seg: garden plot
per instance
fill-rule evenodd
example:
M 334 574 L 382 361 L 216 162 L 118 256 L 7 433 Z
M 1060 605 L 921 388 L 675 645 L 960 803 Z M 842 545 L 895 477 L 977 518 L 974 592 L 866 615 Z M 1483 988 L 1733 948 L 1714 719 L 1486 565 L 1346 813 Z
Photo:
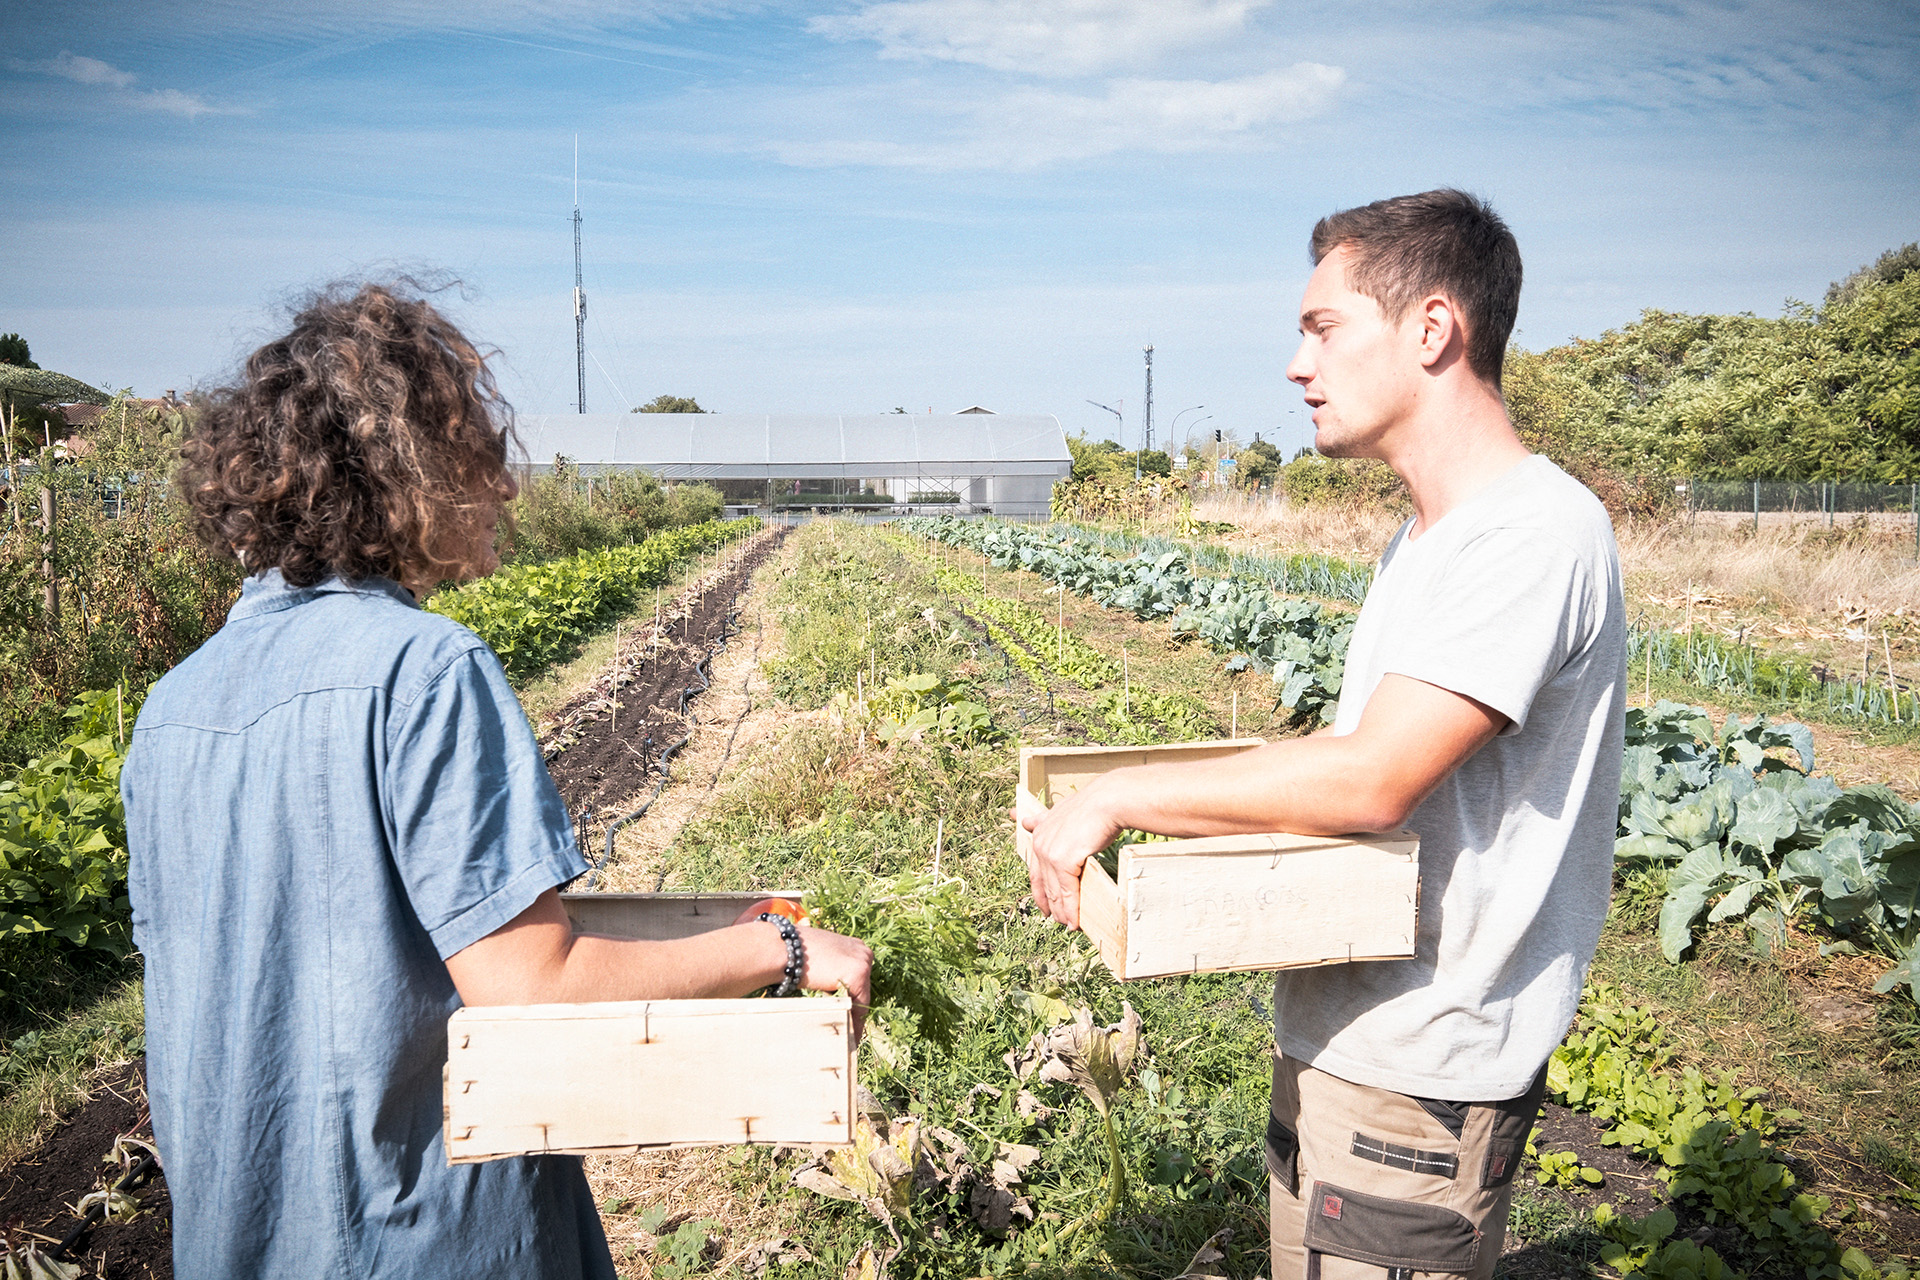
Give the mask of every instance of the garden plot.
M 761 532 L 716 569 L 692 581 L 678 597 L 664 601 L 658 621 L 644 613 L 632 619 L 603 673 L 549 718 L 540 735 L 553 779 L 581 827 L 581 840 L 626 809 L 619 807 L 657 775 L 663 753 L 688 732 L 689 714 L 681 704 L 682 690 L 703 691 L 710 678 L 706 665 L 734 626 L 736 598 L 788 533 L 785 527 Z

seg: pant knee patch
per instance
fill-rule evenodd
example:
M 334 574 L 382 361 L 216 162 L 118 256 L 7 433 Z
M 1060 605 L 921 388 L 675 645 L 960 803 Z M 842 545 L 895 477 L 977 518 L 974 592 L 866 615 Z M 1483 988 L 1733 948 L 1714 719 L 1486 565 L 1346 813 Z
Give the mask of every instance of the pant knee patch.
M 1270 1114 L 1265 1136 L 1264 1149 L 1266 1163 L 1271 1175 L 1292 1195 L 1299 1195 L 1298 1166 L 1299 1141 L 1296 1133 Z
M 1315 1182 L 1308 1200 L 1304 1244 L 1307 1249 L 1390 1269 L 1464 1274 L 1474 1270 L 1483 1235 L 1466 1217 L 1444 1207 L 1389 1199 L 1348 1190 L 1322 1182 Z

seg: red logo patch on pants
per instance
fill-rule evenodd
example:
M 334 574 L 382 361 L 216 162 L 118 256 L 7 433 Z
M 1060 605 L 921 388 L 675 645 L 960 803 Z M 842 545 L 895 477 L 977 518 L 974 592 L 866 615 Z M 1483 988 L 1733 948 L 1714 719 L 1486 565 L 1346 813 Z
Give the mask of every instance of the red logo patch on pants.
M 1492 1179 L 1497 1180 L 1504 1176 L 1507 1165 L 1507 1157 L 1503 1155 L 1496 1155 L 1490 1160 L 1489 1175 Z
M 1340 1196 L 1329 1194 L 1323 1194 L 1321 1208 L 1322 1216 L 1332 1219 L 1341 1219 L 1343 1203 Z

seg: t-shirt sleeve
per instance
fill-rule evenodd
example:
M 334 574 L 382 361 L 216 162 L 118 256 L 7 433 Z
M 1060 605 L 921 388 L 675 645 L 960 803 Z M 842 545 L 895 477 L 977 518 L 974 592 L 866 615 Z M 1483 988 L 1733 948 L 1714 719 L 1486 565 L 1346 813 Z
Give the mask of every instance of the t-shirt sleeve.
M 1470 697 L 1507 716 L 1510 722 L 1503 735 L 1521 731 L 1537 694 L 1584 644 L 1583 633 L 1590 624 L 1590 573 L 1576 553 L 1561 540 L 1532 529 L 1498 528 L 1479 535 L 1457 551 L 1425 587 L 1417 624 L 1387 639 L 1381 673 L 1400 674 Z
M 523 712 L 493 655 L 477 648 L 454 658 L 407 707 L 398 707 L 387 766 L 387 793 L 395 864 L 415 912 L 443 960 L 498 929 L 531 905 L 540 894 L 581 874 L 587 867 L 575 844 L 571 824 Z

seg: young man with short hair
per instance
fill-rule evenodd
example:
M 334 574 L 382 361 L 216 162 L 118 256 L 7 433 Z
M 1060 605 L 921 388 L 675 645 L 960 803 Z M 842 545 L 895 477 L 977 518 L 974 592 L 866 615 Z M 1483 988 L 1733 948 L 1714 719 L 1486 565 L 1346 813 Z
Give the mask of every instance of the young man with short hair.
M 1037 905 L 1067 925 L 1078 925 L 1078 878 L 1085 859 L 1126 828 L 1193 837 L 1281 830 L 1314 835 L 1411 828 L 1421 837 L 1421 907 L 1414 959 L 1285 971 L 1276 977 L 1273 1115 L 1267 1133 L 1275 1280 L 1451 1274 L 1490 1277 L 1501 1249 L 1513 1177 L 1543 1091 L 1545 1061 L 1570 1023 L 1608 904 L 1621 753 L 1625 682 L 1625 626 L 1617 552 L 1607 514 L 1590 492 L 1517 440 L 1499 391 L 1503 355 L 1517 310 L 1522 265 L 1512 233 L 1485 202 L 1455 190 L 1382 200 L 1322 219 L 1310 240 L 1314 269 L 1301 306 L 1302 346 L 1287 370 L 1311 407 L 1321 454 L 1386 460 L 1408 486 L 1415 514 L 1389 544 L 1351 640 L 1338 716 L 1330 730 L 1199 765 L 1157 765 L 1117 771 L 1021 821 L 1034 833 L 1030 871 Z

